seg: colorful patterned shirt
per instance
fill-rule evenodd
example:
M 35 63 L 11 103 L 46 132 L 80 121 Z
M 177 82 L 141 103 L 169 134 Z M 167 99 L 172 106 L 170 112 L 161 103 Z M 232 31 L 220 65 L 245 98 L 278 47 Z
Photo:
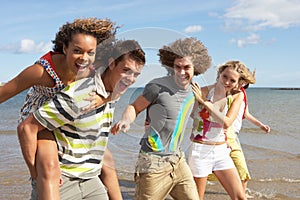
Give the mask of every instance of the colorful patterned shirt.
M 140 143 L 141 145 L 141 150 L 145 152 L 154 152 L 157 154 L 171 154 L 178 150 L 184 137 L 184 131 L 192 110 L 195 100 L 191 87 L 189 86 L 186 90 L 179 88 L 175 81 L 173 76 L 168 76 L 156 79 L 155 79 L 147 84 L 144 90 L 143 95 L 147 100 L 151 102 L 150 106 L 148 106 L 147 111 L 146 120 L 149 126 L 146 126 L 145 133 Z

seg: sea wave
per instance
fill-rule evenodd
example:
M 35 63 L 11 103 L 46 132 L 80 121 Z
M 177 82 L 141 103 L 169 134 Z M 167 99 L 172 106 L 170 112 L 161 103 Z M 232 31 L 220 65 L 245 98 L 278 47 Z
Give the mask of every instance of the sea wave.
M 283 178 L 271 178 L 259 179 L 256 181 L 265 182 L 280 182 L 295 183 L 300 183 L 300 179 L 294 179 L 282 177 Z

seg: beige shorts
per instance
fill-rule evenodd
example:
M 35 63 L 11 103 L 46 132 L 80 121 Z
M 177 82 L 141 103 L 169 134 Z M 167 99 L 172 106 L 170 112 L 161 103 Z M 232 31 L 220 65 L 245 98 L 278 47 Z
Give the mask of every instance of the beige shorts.
M 65 176 L 62 176 L 63 180 L 63 184 L 60 188 L 60 194 L 61 200 L 71 200 L 69 199 L 76 200 L 80 200 L 84 199 L 91 200 L 106 200 L 110 199 L 108 197 L 107 190 L 106 188 L 98 177 L 95 177 L 90 179 L 84 180 L 86 179 L 75 179 L 69 178 Z
M 232 159 L 236 167 L 241 180 L 246 181 L 247 181 L 251 179 L 249 171 L 247 166 L 245 157 L 239 140 L 238 135 L 239 134 L 235 133 L 234 134 L 235 137 L 231 138 L 228 141 L 229 145 L 230 145 L 232 150 L 230 154 L 230 156 Z
M 197 200 L 198 196 L 197 189 L 190 170 L 187 164 L 184 156 L 182 152 L 178 152 L 180 153 L 169 156 L 162 156 L 152 155 L 145 153 L 140 153 L 136 168 L 135 180 L 136 184 L 135 200 L 145 200 L 149 199 L 154 200 L 158 200 L 165 199 L 168 195 L 172 196 L 176 200 Z
M 73 179 L 62 175 L 63 180 L 63 184 L 60 188 L 60 199 L 63 200 L 80 200 L 84 199 L 91 200 L 108 200 L 108 196 L 107 191 L 105 187 L 98 177 L 97 177 L 90 179 L 85 180 L 83 179 Z M 32 189 L 31 196 L 30 200 L 38 200 L 38 195 L 37 191 L 36 180 L 31 180 Z

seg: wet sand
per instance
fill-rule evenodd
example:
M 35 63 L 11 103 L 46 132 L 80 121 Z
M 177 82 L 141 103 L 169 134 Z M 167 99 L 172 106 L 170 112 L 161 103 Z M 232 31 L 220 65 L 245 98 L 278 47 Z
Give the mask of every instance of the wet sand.
M 260 188 L 266 187 L 267 184 L 269 188 L 275 187 L 274 188 L 278 187 L 275 184 L 271 183 L 262 183 L 254 181 L 250 181 L 248 184 L 253 191 L 250 190 L 250 195 L 254 198 L 250 198 L 247 200 L 251 199 L 256 200 L 268 199 L 277 200 L 295 200 L 300 199 L 300 198 L 290 198 L 283 195 L 267 195 L 256 191 L 260 191 Z M 220 183 L 216 181 L 217 182 L 209 182 L 207 185 L 204 199 L 207 200 L 230 200 L 229 196 L 220 184 Z M 119 180 L 121 190 L 122 194 L 124 200 L 133 200 L 135 188 L 135 184 L 133 181 L 123 180 Z M 165 199 L 168 200 L 173 200 L 171 199 L 173 198 L 169 197 Z M 299 190 L 296 187 L 295 190 Z M 289 187 L 288 185 L 287 188 Z
M 227 194 L 220 185 L 213 185 L 215 186 L 209 185 L 205 194 L 205 199 L 210 200 L 230 200 L 229 196 Z M 123 200 L 132 200 L 134 196 L 135 187 L 135 183 L 132 181 L 120 180 L 119 183 L 120 183 L 120 187 L 122 192 Z M 167 200 L 171 200 L 173 198 L 169 197 L 165 199 Z

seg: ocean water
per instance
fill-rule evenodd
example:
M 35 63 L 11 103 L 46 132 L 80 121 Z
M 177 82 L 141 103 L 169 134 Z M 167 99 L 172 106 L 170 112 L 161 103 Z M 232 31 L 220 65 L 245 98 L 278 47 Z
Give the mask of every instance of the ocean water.
M 248 184 L 249 191 L 254 197 L 254 199 L 281 199 L 285 200 L 294 199 L 300 199 L 300 117 L 299 113 L 300 103 L 300 90 L 285 90 L 269 88 L 249 88 L 247 91 L 249 102 L 249 108 L 251 113 L 264 123 L 271 127 L 271 132 L 266 134 L 258 128 L 245 120 L 239 137 L 242 144 L 252 178 Z M 27 169 L 22 157 L 16 133 L 16 129 L 19 110 L 25 97 L 25 92 L 5 102 L 0 105 L 0 149 L 1 153 L 0 164 L 0 199 L 28 199 L 30 191 L 30 183 Z M 115 165 L 120 179 L 129 180 L 133 180 L 133 174 L 139 149 L 139 141 L 143 133 L 143 125 L 145 113 L 141 113 L 136 120 L 128 133 L 121 133 L 115 136 L 111 135 L 108 147 L 113 154 L 115 161 Z M 116 107 L 115 114 L 115 120 L 119 120 L 126 105 L 134 100 L 137 95 L 141 93 L 142 88 L 131 88 L 121 98 Z M 192 126 L 188 126 L 185 135 L 186 139 L 183 144 L 183 150 L 188 151 L 189 145 L 189 134 Z

